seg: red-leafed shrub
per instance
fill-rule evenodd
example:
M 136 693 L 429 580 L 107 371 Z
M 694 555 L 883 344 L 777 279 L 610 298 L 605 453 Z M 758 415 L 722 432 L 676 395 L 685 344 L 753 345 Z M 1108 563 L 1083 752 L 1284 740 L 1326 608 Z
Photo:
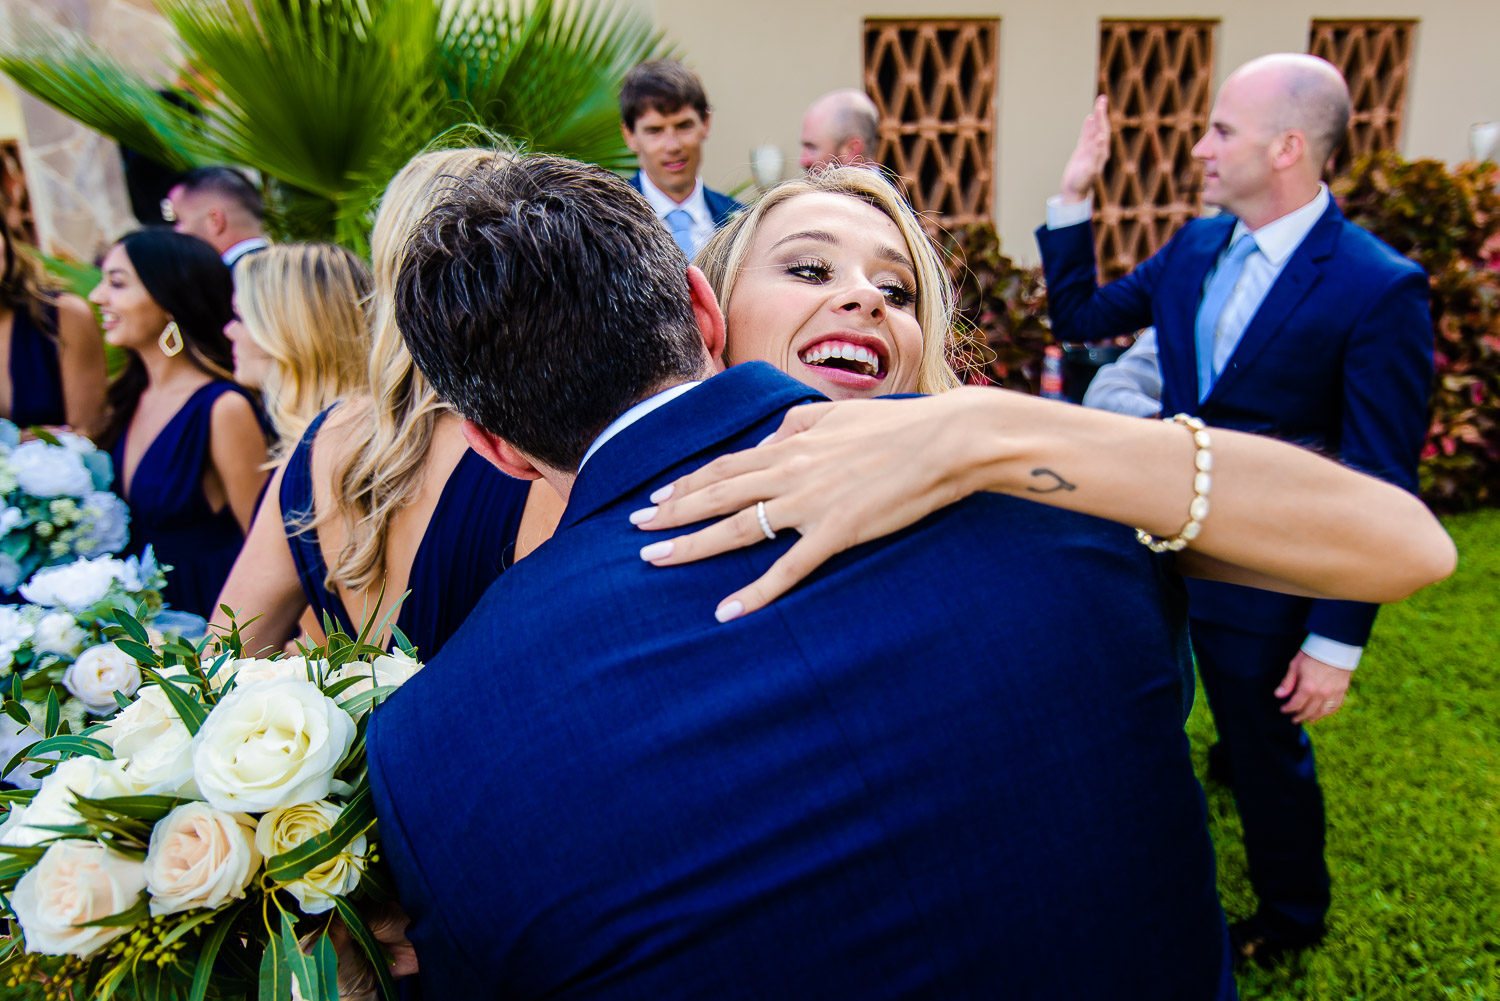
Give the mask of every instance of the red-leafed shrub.
M 1500 188 L 1500 169 L 1494 164 L 1463 163 L 1451 168 L 1436 160 L 1405 161 L 1391 152 L 1364 157 L 1333 185 L 1346 215 L 1421 265 L 1430 274 L 1436 369 L 1429 428 L 1420 468 L 1423 499 L 1435 507 L 1450 510 L 1500 503 Z
M 957 290 L 959 355 L 958 366 L 967 383 L 995 385 L 1034 394 L 1038 393 L 1045 346 L 1055 343 L 1051 333 L 1041 267 L 1022 268 L 1002 252 L 996 228 L 992 223 L 974 223 L 948 231 L 944 242 L 951 276 Z

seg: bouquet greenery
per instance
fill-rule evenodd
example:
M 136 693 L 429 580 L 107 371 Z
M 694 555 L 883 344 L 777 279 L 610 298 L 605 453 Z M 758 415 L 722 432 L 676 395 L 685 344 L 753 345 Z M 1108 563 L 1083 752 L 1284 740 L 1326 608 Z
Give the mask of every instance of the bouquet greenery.
M 10 808 L 0 829 L 0 896 L 12 920 L 14 936 L 0 951 L 0 976 L 11 986 L 42 980 L 53 996 L 109 999 L 124 989 L 149 1001 L 235 997 L 288 1001 L 295 996 L 314 1001 L 339 998 L 335 918 L 374 970 L 383 994 L 395 997 L 386 958 L 362 911 L 393 899 L 392 886 L 378 863 L 373 808 L 364 759 L 364 733 L 370 711 L 421 667 L 405 645 L 390 655 L 369 643 L 370 624 L 354 639 L 330 627 L 328 643 L 291 657 L 246 658 L 237 628 L 194 644 L 179 638 L 157 644 L 138 620 L 119 608 L 113 613 L 116 647 L 135 661 L 143 683 L 113 718 L 75 735 L 67 732 L 53 694 L 39 720 L 13 699 L 4 702 L 4 712 L 27 719 L 37 738 L 20 757 L 47 770 L 38 790 L 0 794 Z
M 0 589 L 11 594 L 39 568 L 70 562 L 78 558 L 112 554 L 123 548 L 128 540 L 129 513 L 123 501 L 109 490 L 113 475 L 111 458 L 83 437 L 65 432 L 54 435 L 42 429 L 31 429 L 36 438 L 23 442 L 17 425 L 0 418 Z

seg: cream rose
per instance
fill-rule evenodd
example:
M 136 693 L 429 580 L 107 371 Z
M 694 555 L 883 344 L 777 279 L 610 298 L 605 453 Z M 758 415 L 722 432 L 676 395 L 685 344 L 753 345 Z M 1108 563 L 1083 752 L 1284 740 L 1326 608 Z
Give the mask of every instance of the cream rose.
M 422 663 L 399 651 L 375 659 L 372 664 L 351 663 L 332 673 L 327 680 L 329 685 L 351 678 L 360 679 L 357 683 L 342 691 L 337 698 L 340 703 L 370 690 L 377 686 L 401 686 L 423 667 Z M 367 708 L 357 715 L 363 715 Z
M 331 791 L 334 771 L 353 743 L 355 726 L 350 716 L 309 681 L 283 677 L 235 689 L 215 706 L 194 739 L 194 776 L 202 797 L 221 811 L 257 813 L 321 799 Z
M 362 835 L 352 841 L 346 851 L 310 871 L 301 878 L 281 886 L 297 899 L 303 912 L 310 915 L 326 912 L 334 907 L 334 896 L 348 894 L 356 887 L 366 864 L 365 857 L 367 839 Z M 291 850 L 309 839 L 330 829 L 342 813 L 341 808 L 325 800 L 270 811 L 260 818 L 255 831 L 255 847 L 267 859 Z
M 78 823 L 82 820 L 75 807 L 76 796 L 97 799 L 140 794 L 144 790 L 125 773 L 125 762 L 120 760 L 106 761 L 91 757 L 79 757 L 62 762 L 45 778 L 31 802 L 17 813 L 14 809 L 0 832 L 0 844 L 23 847 L 36 845 L 45 840 L 57 837 L 57 832 L 45 829 L 42 825 L 64 826 Z
M 290 678 L 306 681 L 309 677 L 307 659 L 299 656 L 276 659 L 239 659 L 227 661 L 220 669 L 214 680 L 222 686 L 221 678 L 226 680 L 232 676 L 239 687 L 266 681 Z M 327 666 L 324 661 L 319 666 L 326 672 Z
M 111 746 L 117 758 L 126 759 L 125 770 L 127 777 L 151 794 L 197 797 L 198 793 L 193 778 L 193 749 L 192 736 L 174 711 L 165 693 L 159 686 L 151 685 L 140 690 L 135 701 L 112 718 L 96 736 Z
M 62 679 L 65 687 L 91 711 L 101 714 L 114 711 L 118 708 L 113 696 L 116 691 L 128 697 L 136 692 L 142 680 L 136 661 L 112 643 L 108 643 L 86 649 L 66 670 Z
M 68 657 L 75 656 L 82 648 L 88 637 L 87 632 L 78 625 L 76 619 L 67 612 L 55 611 L 44 615 L 36 624 L 33 645 L 39 652 Z
M 37 864 L 18 880 L 9 900 L 21 926 L 28 951 L 50 955 L 73 955 L 86 959 L 113 940 L 131 931 L 130 927 L 78 927 L 83 924 L 123 912 L 133 906 L 146 883 L 142 864 L 91 841 L 66 840 L 52 844 Z
M 188 803 L 176 808 L 153 827 L 145 865 L 146 886 L 152 896 L 148 906 L 153 917 L 199 908 L 216 909 L 231 899 L 240 899 L 261 863 L 261 854 L 254 845 L 255 831 L 253 820 L 244 814 L 232 815 L 215 809 L 204 803 Z

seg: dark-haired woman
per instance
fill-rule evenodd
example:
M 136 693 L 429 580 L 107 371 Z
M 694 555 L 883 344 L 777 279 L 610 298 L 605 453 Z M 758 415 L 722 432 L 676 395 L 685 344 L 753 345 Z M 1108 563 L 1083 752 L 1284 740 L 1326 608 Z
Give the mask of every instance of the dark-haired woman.
M 20 245 L 18 233 L 6 222 L 0 221 L 0 326 L 0 357 L 7 361 L 0 369 L 0 415 L 23 427 L 67 425 L 85 434 L 95 429 L 104 403 L 106 375 L 105 355 L 93 312 L 80 297 L 63 293 L 59 284 L 49 277 L 38 261 Z
M 266 441 L 257 408 L 246 391 L 232 380 L 232 349 L 222 330 L 232 317 L 230 272 L 209 243 L 161 228 L 130 233 L 111 249 L 103 262 L 103 279 L 89 296 L 100 308 L 107 342 L 131 353 L 126 367 L 110 386 L 99 444 L 112 450 L 117 491 L 131 507 L 131 553 L 152 544 L 159 561 L 172 567 L 164 597 L 174 608 L 207 617 L 243 543 L 265 475 Z

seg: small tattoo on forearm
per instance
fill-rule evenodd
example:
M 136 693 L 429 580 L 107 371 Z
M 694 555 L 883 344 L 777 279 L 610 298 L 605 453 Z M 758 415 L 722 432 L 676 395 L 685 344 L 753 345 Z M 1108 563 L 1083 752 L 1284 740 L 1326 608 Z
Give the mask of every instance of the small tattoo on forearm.
M 1030 473 L 1034 477 L 1048 477 L 1053 481 L 1050 485 L 1042 487 L 1034 486 L 1028 486 L 1026 490 L 1033 493 L 1044 494 L 1065 490 L 1070 491 L 1077 489 L 1075 485 L 1067 481 L 1054 471 L 1046 468 L 1036 468 Z

